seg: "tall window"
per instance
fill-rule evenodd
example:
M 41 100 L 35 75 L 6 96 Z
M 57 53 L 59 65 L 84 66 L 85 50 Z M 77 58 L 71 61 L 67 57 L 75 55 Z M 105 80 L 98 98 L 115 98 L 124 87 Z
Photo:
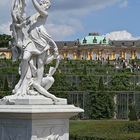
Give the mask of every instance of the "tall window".
M 64 46 L 67 46 L 67 43 L 65 41 Z
M 122 42 L 122 46 L 125 46 L 125 44 L 126 43 Z

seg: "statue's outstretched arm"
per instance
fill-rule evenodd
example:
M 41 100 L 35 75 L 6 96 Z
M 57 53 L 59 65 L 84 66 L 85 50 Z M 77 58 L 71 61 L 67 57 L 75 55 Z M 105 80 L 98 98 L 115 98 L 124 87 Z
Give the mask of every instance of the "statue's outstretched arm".
M 14 22 L 17 22 L 17 17 L 22 20 L 22 17 L 24 13 L 25 6 L 26 4 L 25 5 L 25 0 L 13 0 L 11 11 L 11 14 Z M 20 13 L 20 14 L 19 15 L 19 13 Z
M 40 15 L 44 16 L 48 16 L 48 12 L 43 9 L 36 0 L 32 0 L 32 2 L 35 8 L 40 14 Z
M 15 8 L 16 6 L 16 1 L 18 0 L 13 0 L 12 5 L 11 13 Z
M 13 0 L 11 11 L 11 14 L 14 22 L 15 21 L 16 22 L 17 21 L 16 17 L 15 8 L 17 7 L 16 4 L 17 0 Z

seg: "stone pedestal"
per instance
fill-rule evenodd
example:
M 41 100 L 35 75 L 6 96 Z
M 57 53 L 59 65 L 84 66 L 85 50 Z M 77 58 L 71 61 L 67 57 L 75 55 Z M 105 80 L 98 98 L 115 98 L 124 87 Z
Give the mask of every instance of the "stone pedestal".
M 36 96 L 26 95 L 22 96 L 10 95 L 11 96 L 6 96 L 2 99 L 0 101 L 0 105 L 51 105 L 55 104 L 56 105 L 67 105 L 67 99 L 61 98 L 57 98 L 60 99 L 56 102 L 53 101 L 53 100 L 42 95 L 34 95 Z
M 83 112 L 83 110 L 72 105 L 0 105 L 0 140 L 69 140 L 69 118 L 81 112 Z

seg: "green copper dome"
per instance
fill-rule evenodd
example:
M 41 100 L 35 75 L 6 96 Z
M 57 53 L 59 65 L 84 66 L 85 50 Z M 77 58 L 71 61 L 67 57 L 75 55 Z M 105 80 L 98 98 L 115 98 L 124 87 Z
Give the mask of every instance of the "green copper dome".
M 105 38 L 107 37 L 101 36 L 97 33 L 89 33 L 89 35 L 80 40 L 80 44 L 83 45 L 90 45 L 97 44 L 104 45 L 108 45 L 109 44 L 109 40 L 107 39 Z

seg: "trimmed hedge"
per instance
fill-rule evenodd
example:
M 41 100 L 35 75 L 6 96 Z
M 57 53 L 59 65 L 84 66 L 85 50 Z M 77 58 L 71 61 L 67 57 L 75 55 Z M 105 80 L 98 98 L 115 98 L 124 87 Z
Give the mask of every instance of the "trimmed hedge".
M 125 138 L 119 139 L 121 138 L 117 139 L 118 138 L 114 139 L 110 138 L 105 138 L 93 137 L 83 136 L 85 137 L 80 136 L 76 136 L 70 135 L 70 140 L 140 140 L 140 138 L 130 137 L 132 138 Z
M 71 121 L 70 124 L 70 140 L 140 140 L 140 122 L 121 121 L 113 120 L 99 120 L 97 121 L 90 120 L 86 121 Z
M 103 138 L 93 137 L 83 136 L 85 137 L 79 136 L 74 135 L 76 136 L 73 135 L 70 135 L 70 140 L 107 140 Z

